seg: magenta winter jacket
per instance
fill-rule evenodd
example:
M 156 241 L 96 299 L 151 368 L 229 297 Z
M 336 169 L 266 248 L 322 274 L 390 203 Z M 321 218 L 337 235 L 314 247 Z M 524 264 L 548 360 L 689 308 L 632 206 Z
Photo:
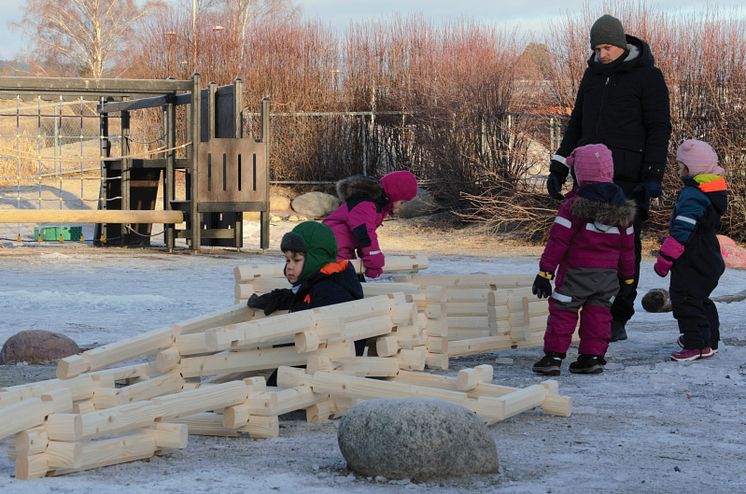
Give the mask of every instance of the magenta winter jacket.
M 633 278 L 635 273 L 634 229 L 631 224 L 635 209 L 632 201 L 625 201 L 620 189 L 613 184 L 588 184 L 567 194 L 560 208 L 550 231 L 548 240 L 540 261 L 540 270 L 552 273 L 559 267 L 560 271 L 576 268 L 614 269 L 625 279 Z
M 379 246 L 376 230 L 382 223 L 384 218 L 391 213 L 391 208 L 383 195 L 383 190 L 377 180 L 368 177 L 354 176 L 340 181 L 337 185 L 338 194 L 343 202 L 337 209 L 324 219 L 323 223 L 330 227 L 334 234 L 338 245 L 338 259 L 354 259 L 358 257 L 362 258 L 366 276 L 373 278 L 380 276 L 385 262 L 385 257 Z
M 385 217 L 392 214 L 392 202 L 400 200 L 410 200 L 416 195 L 417 189 L 416 177 L 407 171 L 396 171 L 386 175 L 379 180 L 365 176 L 354 176 L 341 180 L 337 184 L 337 192 L 342 203 L 337 209 L 324 219 L 323 223 L 330 227 L 336 238 L 338 246 L 338 259 L 349 259 L 362 258 L 366 277 L 375 278 L 382 274 L 385 258 L 377 239 L 376 229 L 382 224 Z

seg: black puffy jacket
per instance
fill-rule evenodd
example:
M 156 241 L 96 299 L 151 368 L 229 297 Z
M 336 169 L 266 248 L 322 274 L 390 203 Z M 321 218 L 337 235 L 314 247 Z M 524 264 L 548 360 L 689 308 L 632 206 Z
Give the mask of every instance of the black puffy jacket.
M 649 179 L 662 179 L 665 168 L 671 131 L 668 90 L 661 71 L 654 65 L 654 58 L 648 45 L 638 38 L 627 35 L 628 48 L 618 60 L 607 64 L 602 64 L 592 55 L 579 86 L 575 105 L 560 147 L 556 154 L 566 158 L 576 147 L 588 144 L 603 143 L 612 151 L 614 162 L 614 182 L 622 188 L 627 196 L 636 199 L 639 207 L 648 208 L 647 198 L 633 197 L 632 190 L 639 184 Z

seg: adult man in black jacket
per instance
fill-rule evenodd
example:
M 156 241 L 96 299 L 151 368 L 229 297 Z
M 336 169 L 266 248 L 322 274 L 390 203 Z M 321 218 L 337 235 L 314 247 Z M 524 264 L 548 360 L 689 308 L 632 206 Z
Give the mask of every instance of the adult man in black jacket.
M 627 339 L 625 324 L 633 316 L 641 253 L 640 235 L 642 224 L 648 217 L 650 199 L 659 197 L 662 192 L 661 181 L 665 170 L 668 146 L 671 131 L 668 90 L 661 71 L 655 65 L 649 45 L 634 36 L 625 35 L 621 21 L 609 15 L 603 15 L 591 27 L 590 40 L 593 53 L 580 83 L 575 104 L 562 143 L 551 160 L 547 188 L 552 198 L 563 199 L 561 190 L 569 171 L 564 160 L 576 147 L 594 143 L 604 143 L 612 151 L 614 163 L 614 182 L 622 188 L 626 196 L 636 202 L 638 210 L 634 221 L 635 237 L 636 272 L 634 284 L 623 286 L 611 309 L 613 317 L 611 341 Z

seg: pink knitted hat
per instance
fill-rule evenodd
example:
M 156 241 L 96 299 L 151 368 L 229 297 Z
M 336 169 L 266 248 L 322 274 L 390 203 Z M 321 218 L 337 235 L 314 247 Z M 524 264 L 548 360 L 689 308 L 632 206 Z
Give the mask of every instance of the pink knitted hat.
M 415 176 L 409 171 L 401 170 L 388 173 L 382 177 L 379 181 L 387 198 L 392 202 L 401 200 L 408 201 L 412 200 L 417 195 L 417 181 Z
M 579 185 L 596 182 L 613 182 L 614 165 L 611 152 L 604 144 L 589 144 L 575 149 L 566 160 L 566 164 L 574 168 L 574 173 Z
M 689 170 L 690 175 L 693 176 L 700 174 L 711 174 L 724 175 L 724 169 L 718 165 L 719 160 L 717 155 L 710 145 L 705 142 L 694 139 L 687 139 L 678 147 L 676 155 L 676 160 L 686 165 Z

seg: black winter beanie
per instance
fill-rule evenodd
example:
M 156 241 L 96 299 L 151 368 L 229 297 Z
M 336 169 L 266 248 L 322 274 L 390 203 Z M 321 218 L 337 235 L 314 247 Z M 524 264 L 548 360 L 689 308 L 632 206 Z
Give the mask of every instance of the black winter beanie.
M 627 49 L 627 42 L 623 26 L 620 20 L 610 15 L 606 14 L 596 20 L 591 28 L 590 35 L 590 45 L 592 50 L 597 46 L 601 44 L 609 44 L 623 49 Z

